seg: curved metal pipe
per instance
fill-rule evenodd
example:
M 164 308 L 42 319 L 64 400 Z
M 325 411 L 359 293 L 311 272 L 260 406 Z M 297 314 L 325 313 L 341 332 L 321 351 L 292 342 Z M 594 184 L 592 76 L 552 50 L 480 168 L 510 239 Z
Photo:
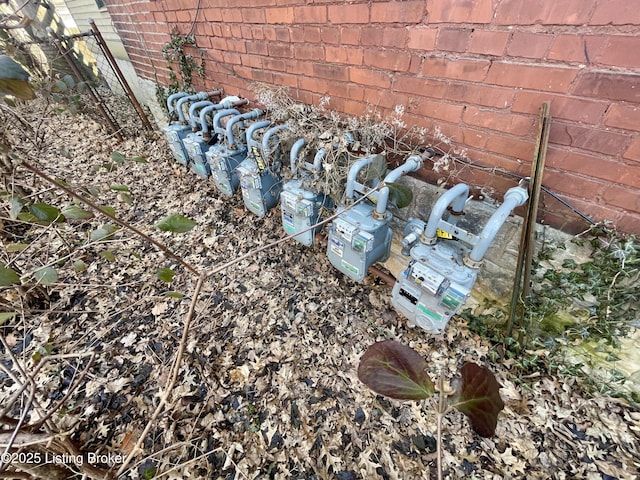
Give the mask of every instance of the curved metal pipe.
M 197 124 L 198 116 L 195 114 L 197 110 L 210 105 L 214 103 L 208 100 L 202 100 L 204 101 L 199 101 L 191 104 L 189 108 L 189 122 L 191 127 L 193 131 L 197 131 Z
M 347 177 L 345 195 L 345 200 L 348 201 L 353 200 L 355 190 L 355 186 L 356 178 L 360 170 L 364 167 L 371 164 L 377 155 L 374 154 L 360 159 L 355 162 L 351 167 L 348 173 Z
M 222 94 L 220 90 L 214 90 L 212 91 L 205 91 L 199 92 L 193 95 L 186 96 L 179 99 L 176 105 L 176 109 L 178 114 L 179 120 L 182 123 L 186 122 L 185 116 L 182 107 L 187 102 L 191 102 L 195 101 L 206 100 L 210 97 Z
M 227 123 L 226 130 L 227 141 L 229 148 L 233 148 L 235 145 L 235 141 L 233 133 L 233 126 L 237 123 L 241 121 L 257 118 L 265 113 L 264 111 L 259 109 L 254 109 L 254 110 L 234 117 Z
M 199 100 L 203 100 L 205 98 L 201 98 L 201 94 L 205 92 L 200 92 L 200 93 L 183 97 L 178 100 L 176 104 L 176 109 L 180 123 L 186 123 L 185 115 L 183 110 L 183 106 L 185 103 Z
M 248 104 L 249 100 L 236 97 L 227 97 L 218 103 L 203 108 L 200 112 L 199 120 L 200 120 L 201 129 L 204 133 L 208 133 L 210 131 L 209 126 L 206 120 L 206 116 L 213 110 L 230 109 L 235 109 L 236 107 Z M 241 112 L 235 110 L 238 115 Z
M 404 164 L 394 169 L 384 178 L 383 183 L 386 184 L 395 182 L 402 176 L 410 172 L 418 170 L 422 165 L 423 159 L 418 155 L 412 155 L 407 158 Z M 387 206 L 390 191 L 388 186 L 384 185 L 379 191 L 377 204 L 376 206 L 375 215 L 384 216 Z
M 326 149 L 324 148 L 320 148 L 316 153 L 314 157 L 313 168 L 313 172 L 316 173 L 322 170 L 322 163 L 324 159 L 326 156 Z
M 218 104 L 223 108 L 234 108 L 248 104 L 249 100 L 245 98 L 241 98 L 236 96 L 228 96 L 221 100 Z
M 206 117 L 208 113 L 215 110 L 219 110 L 222 108 L 222 104 L 211 104 L 213 105 L 207 106 L 200 110 L 200 118 L 201 130 L 204 132 L 210 132 L 209 126 L 206 120 Z
M 255 122 L 248 127 L 246 133 L 247 140 L 247 145 L 249 149 L 260 146 L 260 142 L 257 141 L 254 137 L 255 132 L 258 130 L 263 129 L 271 125 L 271 121 L 267 120 Z
M 297 174 L 297 158 L 299 154 L 302 149 L 306 144 L 305 138 L 301 138 L 295 141 L 292 147 L 290 153 L 290 167 L 293 174 Z
M 238 116 L 242 114 L 236 109 L 225 109 L 221 110 L 214 115 L 213 122 L 213 131 L 223 136 L 226 132 L 225 128 L 221 124 L 221 119 L 226 116 L 234 115 Z
M 456 185 L 444 193 L 436 202 L 430 214 L 429 219 L 424 232 L 425 237 L 424 242 L 431 245 L 435 239 L 438 225 L 449 205 L 453 205 L 453 212 L 458 214 L 462 212 L 469 194 L 469 187 L 465 184 L 460 183 Z
M 168 96 L 166 103 L 167 103 L 167 109 L 170 117 L 171 116 L 176 113 L 176 107 L 175 102 L 179 99 L 188 95 L 188 93 L 184 92 L 178 92 Z
M 275 126 L 266 131 L 262 139 L 262 154 L 265 159 L 269 158 L 272 152 L 269 151 L 271 137 L 276 133 L 283 130 L 288 130 L 288 126 L 287 123 Z M 279 139 L 276 135 L 276 141 L 279 142 Z
M 505 193 L 503 203 L 494 213 L 490 218 L 479 236 L 479 240 L 470 253 L 469 258 L 470 262 L 466 263 L 472 268 L 477 268 L 477 262 L 481 262 L 489 247 L 493 241 L 496 235 L 511 213 L 515 208 L 524 204 L 528 198 L 527 190 L 521 187 L 513 187 Z

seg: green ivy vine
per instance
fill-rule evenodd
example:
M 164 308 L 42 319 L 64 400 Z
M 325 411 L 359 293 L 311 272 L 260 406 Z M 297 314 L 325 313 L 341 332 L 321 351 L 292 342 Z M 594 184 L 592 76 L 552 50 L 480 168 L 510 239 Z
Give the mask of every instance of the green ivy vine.
M 170 84 L 165 87 L 157 85 L 156 95 L 159 103 L 164 104 L 168 96 L 174 93 L 181 92 L 193 92 L 192 83 L 195 74 L 204 78 L 205 72 L 205 64 L 204 53 L 197 45 L 196 39 L 194 34 L 183 35 L 174 30 L 171 34 L 171 39 L 162 49 L 163 55 L 168 64 Z M 198 52 L 198 58 L 193 56 L 192 51 Z

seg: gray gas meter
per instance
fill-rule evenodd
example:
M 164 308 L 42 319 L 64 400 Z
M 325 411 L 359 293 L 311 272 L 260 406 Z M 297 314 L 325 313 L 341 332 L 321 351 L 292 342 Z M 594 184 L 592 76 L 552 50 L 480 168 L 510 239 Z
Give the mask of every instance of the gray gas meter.
M 223 110 L 214 116 L 214 131 L 218 134 L 223 136 L 224 140 L 217 145 L 212 146 L 205 154 L 209 165 L 213 181 L 221 193 L 228 197 L 233 195 L 239 184 L 238 167 L 247 157 L 247 147 L 244 130 L 239 139 L 235 137 L 233 130 L 236 123 L 243 129 L 245 120 L 254 119 L 263 115 L 264 111 L 256 109 L 247 113 L 234 115 L 227 123 L 224 129 L 220 124 L 222 118 L 233 113 L 231 110 Z M 256 122 L 249 129 L 255 128 Z
M 384 186 L 372 194 L 370 187 L 357 181 L 358 174 L 361 169 L 379 160 L 380 155 L 371 155 L 355 162 L 348 172 L 345 196 L 345 204 L 338 208 L 343 212 L 333 221 L 329 230 L 327 256 L 333 266 L 352 279 L 359 282 L 365 278 L 368 268 L 373 264 L 387 259 L 391 249 L 392 231 L 389 224 L 392 214 L 386 210 L 389 196 L 389 186 Z M 411 155 L 403 165 L 395 169 L 385 177 L 384 184 L 393 183 L 402 175 L 420 168 L 423 161 L 419 155 Z M 367 198 L 354 205 L 357 193 L 361 199 L 365 194 Z M 375 204 L 370 199 L 376 200 Z
M 170 121 L 168 125 L 163 128 L 164 132 L 173 155 L 176 161 L 181 164 L 187 166 L 189 162 L 189 155 L 184 145 L 183 141 L 192 131 L 185 117 L 183 106 L 187 103 L 206 100 L 210 97 L 220 95 L 221 91 L 216 90 L 208 92 L 202 92 L 192 95 L 182 92 L 170 95 L 167 100 L 167 105 Z
M 458 184 L 440 197 L 432 209 L 427 223 L 411 218 L 405 227 L 402 254 L 411 257 L 408 266 L 398 277 L 392 291 L 392 306 L 407 318 L 411 327 L 418 326 L 431 333 L 441 333 L 450 319 L 466 301 L 476 280 L 484 255 L 513 209 L 523 204 L 528 199 L 527 190 L 521 187 L 515 187 L 506 192 L 503 203 L 491 217 L 479 235 L 473 234 L 457 226 L 457 220 L 462 213 L 469 195 L 469 187 L 464 184 Z
M 199 101 L 191 104 L 189 108 L 189 122 L 192 132 L 183 139 L 184 148 L 188 155 L 189 159 L 189 165 L 192 172 L 201 177 L 206 179 L 209 175 L 208 164 L 203 164 L 204 152 L 209 146 L 204 142 L 198 119 L 200 110 L 206 107 L 214 105 L 212 101 Z
M 250 150 L 247 158 L 237 167 L 244 204 L 251 212 L 260 217 L 266 216 L 267 211 L 278 204 L 282 187 L 282 178 L 280 173 L 282 150 L 279 139 L 275 133 L 289 128 L 285 123 L 271 128 L 264 133 L 261 143 L 256 142 L 254 130 L 247 140 Z M 272 139 L 275 146 L 271 147 Z
M 192 172 L 206 180 L 210 175 L 210 167 L 205 153 L 214 145 L 215 145 L 222 136 L 217 134 L 211 135 L 209 129 L 206 119 L 206 115 L 212 111 L 219 111 L 223 109 L 231 110 L 236 113 L 238 111 L 233 108 L 248 103 L 248 100 L 234 96 L 225 98 L 219 103 L 214 103 L 210 101 L 204 101 L 193 103 L 189 109 L 189 123 L 193 133 L 187 135 L 183 142 L 185 149 L 188 153 L 190 166 Z
M 280 197 L 282 226 L 285 232 L 304 245 L 309 246 L 313 244 L 316 228 L 310 228 L 319 222 L 322 208 L 332 208 L 333 203 L 330 197 L 319 191 L 312 186 L 315 176 L 322 168 L 322 162 L 326 154 L 325 148 L 319 149 L 316 153 L 312 164 L 298 158 L 305 144 L 305 139 L 299 139 L 293 144 L 290 154 L 290 161 L 291 171 L 296 177 L 284 184 Z

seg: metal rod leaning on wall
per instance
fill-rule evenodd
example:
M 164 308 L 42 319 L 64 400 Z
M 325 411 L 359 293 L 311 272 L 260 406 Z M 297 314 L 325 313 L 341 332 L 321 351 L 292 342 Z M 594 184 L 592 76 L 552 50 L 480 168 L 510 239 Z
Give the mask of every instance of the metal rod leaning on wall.
M 524 298 L 529 294 L 531 286 L 531 275 L 533 260 L 533 256 L 535 253 L 535 227 L 536 223 L 544 170 L 550 130 L 550 115 L 549 111 L 550 107 L 549 102 L 545 102 L 542 107 L 542 113 L 541 115 L 543 124 L 542 139 L 539 149 L 535 169 L 535 176 L 532 176 L 532 182 L 530 196 L 528 218 L 529 227 L 528 230 L 527 249 L 525 252 L 524 277 L 523 275 L 522 293 Z
M 108 62 L 115 73 L 121 86 L 125 91 L 129 99 L 134 107 L 144 126 L 149 132 L 154 130 L 146 114 L 139 103 L 117 63 L 96 24 L 94 20 L 90 18 L 88 22 L 96 39 L 100 49 L 105 56 Z
M 524 299 L 530 292 L 531 271 L 535 244 L 535 229 L 545 160 L 550 128 L 550 102 L 544 102 L 540 109 L 540 119 L 538 136 L 532 164 L 531 178 L 529 180 L 529 198 L 522 230 L 512 296 L 507 324 L 507 337 L 512 337 L 513 327 L 517 316 L 520 324 L 524 325 Z
M 92 98 L 96 105 L 107 122 L 111 131 L 118 140 L 122 141 L 123 139 L 120 129 L 116 124 L 100 98 L 96 94 L 91 86 L 86 90 Z M 63 47 L 61 39 L 51 27 L 47 27 L 47 31 L 53 39 L 53 42 L 58 50 L 59 54 L 63 57 L 71 69 L 80 81 L 85 78 L 75 63 L 69 56 L 69 52 Z

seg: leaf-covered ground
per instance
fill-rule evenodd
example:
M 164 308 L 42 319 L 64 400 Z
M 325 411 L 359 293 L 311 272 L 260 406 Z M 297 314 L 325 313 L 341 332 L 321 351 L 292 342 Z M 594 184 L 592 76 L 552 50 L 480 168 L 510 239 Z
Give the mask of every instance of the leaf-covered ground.
M 410 329 L 390 305 L 390 287 L 373 277 L 358 285 L 336 272 L 325 257 L 325 246 L 320 240 L 312 249 L 289 242 L 231 266 L 205 283 L 170 406 L 154 425 L 126 478 L 297 479 L 435 479 L 435 413 L 421 403 L 388 400 L 371 392 L 356 378 L 357 362 L 369 345 L 383 339 L 395 339 L 414 348 L 426 358 L 431 378 L 452 377 L 466 360 L 488 365 L 498 378 L 506 407 L 499 416 L 496 436 L 486 440 L 473 434 L 464 415 L 454 410 L 444 419 L 444 478 L 637 479 L 640 468 L 640 413 L 621 400 L 585 393 L 578 379 L 533 372 L 524 377 L 514 361 L 489 363 L 492 345 L 471 332 L 462 319 L 454 319 L 441 337 Z M 156 408 L 178 346 L 196 277 L 124 228 L 105 239 L 91 233 L 113 223 L 107 218 L 68 220 L 45 228 L 9 222 L 9 202 L 3 200 L 3 245 L 28 243 L 30 247 L 12 264 L 23 273 L 54 262 L 58 280 L 42 289 L 40 300 L 22 303 L 20 315 L 1 326 L 0 332 L 20 362 L 32 370 L 39 355 L 72 354 L 77 356 L 53 361 L 37 374 L 38 399 L 43 409 L 54 406 L 79 379 L 81 384 L 52 418 L 61 431 L 68 431 L 81 452 L 128 454 Z M 160 241 L 198 269 L 209 269 L 284 236 L 277 208 L 262 220 L 246 211 L 239 194 L 228 200 L 213 187 L 173 162 L 163 136 L 143 134 L 120 143 L 106 136 L 101 126 L 86 116 L 62 116 L 41 126 L 47 138 L 34 161 L 45 171 Z M 39 181 L 19 167 L 15 178 L 29 185 L 40 200 L 61 208 L 74 203 L 71 198 Z M 153 226 L 168 214 L 181 214 L 198 222 L 190 232 L 172 235 Z M 18 385 L 0 371 L 0 397 L 9 398 Z M 156 276 L 161 267 L 177 272 L 170 285 Z M 0 290 L 4 299 L 20 305 L 15 287 Z M 89 352 L 96 355 L 85 377 L 81 376 Z M 17 419 L 21 412 L 19 401 L 6 415 Z M 129 158 L 120 163 L 110 158 L 114 150 Z M 2 263 L 18 254 L 3 250 Z M 6 367 L 17 368 L 3 353 Z M 95 466 L 119 468 L 117 462 Z M 147 163 L 132 161 L 134 157 L 146 157 Z M 12 427 L 3 417 L 3 431 Z

